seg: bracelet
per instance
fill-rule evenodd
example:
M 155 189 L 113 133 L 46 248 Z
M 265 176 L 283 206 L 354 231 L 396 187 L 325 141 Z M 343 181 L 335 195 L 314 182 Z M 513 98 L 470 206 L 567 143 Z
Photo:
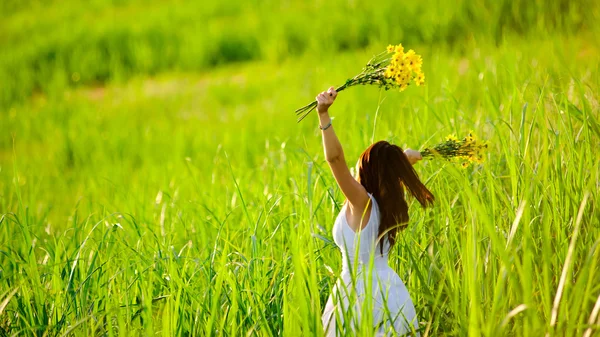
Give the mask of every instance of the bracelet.
M 330 121 L 325 127 L 319 126 L 319 128 L 323 131 L 324 131 L 331 127 L 332 125 L 332 120 L 330 120 Z

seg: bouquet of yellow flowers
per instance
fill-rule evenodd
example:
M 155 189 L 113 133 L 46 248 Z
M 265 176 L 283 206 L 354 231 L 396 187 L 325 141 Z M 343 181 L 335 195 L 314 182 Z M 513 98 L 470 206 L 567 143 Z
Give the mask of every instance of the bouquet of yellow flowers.
M 421 69 L 422 65 L 422 57 L 416 53 L 411 49 L 405 52 L 402 43 L 398 45 L 389 45 L 385 51 L 373 57 L 367 64 L 359 74 L 349 79 L 341 86 L 336 89 L 337 93 L 352 86 L 361 85 L 377 85 L 386 90 L 397 88 L 401 91 L 405 90 L 412 81 L 418 86 L 424 85 L 425 78 Z M 314 101 L 309 104 L 295 111 L 298 118 L 298 123 L 302 120 L 317 106 L 317 102 Z
M 424 158 L 440 157 L 444 159 L 462 161 L 462 166 L 466 167 L 473 163 L 482 163 L 484 159 L 484 153 L 488 146 L 487 142 L 478 140 L 471 131 L 469 135 L 460 140 L 453 135 L 449 135 L 445 141 L 430 148 L 427 148 L 421 151 L 421 156 Z

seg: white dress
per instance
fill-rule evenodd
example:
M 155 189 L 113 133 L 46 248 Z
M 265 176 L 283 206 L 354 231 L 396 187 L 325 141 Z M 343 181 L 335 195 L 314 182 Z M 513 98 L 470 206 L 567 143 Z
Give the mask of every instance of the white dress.
M 359 326 L 365 326 L 360 320 L 372 312 L 372 324 L 377 336 L 401 336 L 416 331 L 418 323 L 414 306 L 406 287 L 394 270 L 390 268 L 387 261 L 390 248 L 388 240 L 383 240 L 383 255 L 380 246 L 381 242 L 377 243 L 380 220 L 379 210 L 375 198 L 370 195 L 372 204 L 370 217 L 366 226 L 358 232 L 349 227 L 346 216 L 346 203 L 342 208 L 335 222 L 333 229 L 333 236 L 336 244 L 342 252 L 343 262 L 342 272 L 329 297 L 322 315 L 322 323 L 327 337 L 344 336 L 354 336 Z M 354 273 L 354 282 L 351 281 Z

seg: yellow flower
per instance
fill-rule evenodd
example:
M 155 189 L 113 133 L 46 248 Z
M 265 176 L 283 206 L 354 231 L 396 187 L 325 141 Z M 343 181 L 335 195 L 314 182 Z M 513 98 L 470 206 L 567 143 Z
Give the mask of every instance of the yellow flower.
M 404 53 L 404 49 L 402 45 L 403 44 L 398 44 L 395 48 L 395 52 L 399 54 L 403 54 Z
M 416 74 L 415 81 L 417 86 L 419 86 L 423 85 L 425 80 L 424 78 L 424 74 L 419 72 L 419 73 Z
M 403 81 L 402 80 L 402 76 L 400 74 L 396 74 L 395 76 L 395 80 L 398 85 L 402 85 Z
M 454 142 L 458 141 L 458 140 L 455 135 L 451 134 L 452 135 L 448 135 L 446 138 L 447 141 L 456 141 Z
M 407 75 L 403 74 L 399 74 L 396 79 L 397 84 L 401 86 L 407 86 L 410 80 L 410 77 Z
M 396 47 L 390 44 L 389 46 L 388 44 L 387 51 L 389 53 L 390 53 L 394 52 L 395 48 Z
M 407 87 L 409 85 L 405 84 L 402 84 L 399 89 L 400 92 L 404 91 Z
M 422 65 L 422 59 L 419 55 L 415 54 L 413 50 L 409 50 L 409 52 L 405 54 L 405 61 L 408 66 L 413 70 L 415 71 L 419 70 L 419 72 Z
M 476 140 L 476 139 L 473 135 L 473 131 L 471 130 L 468 135 L 465 139 L 466 143 L 469 144 L 474 144 Z

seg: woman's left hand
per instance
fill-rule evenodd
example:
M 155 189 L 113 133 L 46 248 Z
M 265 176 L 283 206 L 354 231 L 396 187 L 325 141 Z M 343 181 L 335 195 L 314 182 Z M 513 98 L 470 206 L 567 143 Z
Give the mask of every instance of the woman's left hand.
M 329 88 L 327 92 L 324 91 L 319 94 L 316 98 L 317 102 L 317 108 L 316 108 L 318 113 L 326 113 L 335 100 L 337 96 L 337 92 L 333 86 Z

